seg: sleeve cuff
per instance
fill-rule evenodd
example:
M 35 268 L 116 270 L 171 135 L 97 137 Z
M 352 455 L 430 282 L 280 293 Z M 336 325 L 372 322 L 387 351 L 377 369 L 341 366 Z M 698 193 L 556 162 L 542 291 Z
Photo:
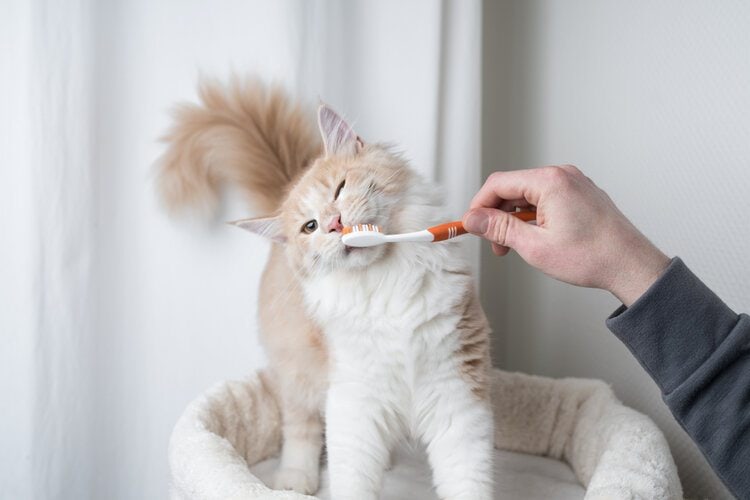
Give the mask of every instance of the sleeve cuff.
M 676 257 L 657 281 L 630 307 L 620 306 L 606 321 L 607 326 L 630 350 L 660 387 L 665 395 L 677 387 L 709 358 L 737 322 L 738 316 L 689 270 L 682 260 Z

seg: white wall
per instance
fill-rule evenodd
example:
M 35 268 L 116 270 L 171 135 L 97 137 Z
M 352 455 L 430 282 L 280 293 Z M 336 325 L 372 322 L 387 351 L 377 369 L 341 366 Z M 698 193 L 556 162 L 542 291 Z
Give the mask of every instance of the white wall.
M 606 191 L 643 232 L 668 254 L 679 256 L 736 311 L 750 311 L 750 224 L 750 51 L 750 2 L 576 0 L 563 2 L 518 0 L 484 3 L 483 167 L 486 171 L 565 163 L 576 164 Z M 661 401 L 657 389 L 630 354 L 607 330 L 603 321 L 619 304 L 604 292 L 574 288 L 554 281 L 527 267 L 516 255 L 500 260 L 484 249 L 482 294 L 496 331 L 495 360 L 505 368 L 553 376 L 599 377 L 609 381 L 623 401 L 653 416 L 666 433 L 679 466 L 687 496 L 719 498 L 728 495 Z

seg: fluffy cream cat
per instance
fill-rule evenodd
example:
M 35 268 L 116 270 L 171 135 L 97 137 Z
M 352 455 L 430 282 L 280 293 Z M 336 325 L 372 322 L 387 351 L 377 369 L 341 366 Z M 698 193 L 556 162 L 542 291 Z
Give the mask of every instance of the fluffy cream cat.
M 333 110 L 322 105 L 318 117 L 322 146 L 307 115 L 277 90 L 268 90 L 256 82 L 233 84 L 227 91 L 214 83 L 201 86 L 201 105 L 185 105 L 176 112 L 174 126 L 166 138 L 169 148 L 159 163 L 161 193 L 171 207 L 215 203 L 220 183 L 231 182 L 244 190 L 259 209 L 273 216 L 236 223 L 274 241 L 260 287 L 260 332 L 274 372 L 283 418 L 284 445 L 274 487 L 308 493 L 317 491 L 323 432 L 323 414 L 333 499 L 377 499 L 392 447 L 401 440 L 414 439 L 425 444 L 438 495 L 445 499 L 489 499 L 492 495 L 492 420 L 488 392 L 489 329 L 466 264 L 459 257 L 453 243 L 384 245 L 370 248 L 346 248 L 341 241 L 342 226 L 373 222 L 389 233 L 415 231 L 442 222 L 439 191 L 411 170 L 405 160 L 384 145 L 365 143 Z

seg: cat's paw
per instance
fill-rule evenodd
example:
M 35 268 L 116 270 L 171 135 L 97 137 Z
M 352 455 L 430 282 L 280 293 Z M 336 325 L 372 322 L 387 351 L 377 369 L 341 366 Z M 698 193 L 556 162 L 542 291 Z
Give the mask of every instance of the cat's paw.
M 277 469 L 274 477 L 273 488 L 277 490 L 293 490 L 302 494 L 313 494 L 319 489 L 319 475 L 317 471 L 305 471 L 300 469 L 290 468 Z

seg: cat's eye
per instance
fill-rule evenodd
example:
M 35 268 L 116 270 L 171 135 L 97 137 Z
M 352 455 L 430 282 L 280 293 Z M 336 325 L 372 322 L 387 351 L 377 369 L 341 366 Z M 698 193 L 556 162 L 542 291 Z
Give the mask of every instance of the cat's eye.
M 311 220 L 307 222 L 302 226 L 302 232 L 309 234 L 313 233 L 318 227 L 318 222 L 315 220 Z
M 336 189 L 334 197 L 334 202 L 338 198 L 341 192 L 345 185 L 345 180 L 343 180 Z

